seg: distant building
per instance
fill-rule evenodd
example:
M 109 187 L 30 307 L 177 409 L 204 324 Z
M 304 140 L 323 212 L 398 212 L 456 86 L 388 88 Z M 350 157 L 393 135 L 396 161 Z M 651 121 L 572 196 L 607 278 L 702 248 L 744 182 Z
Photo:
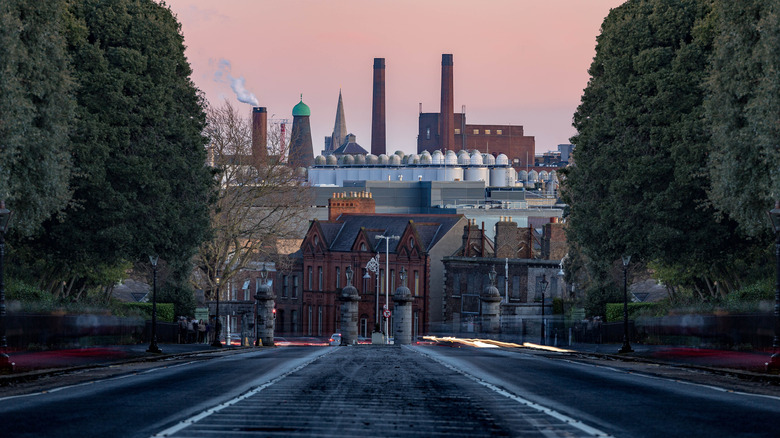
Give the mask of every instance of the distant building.
M 302 102 L 302 95 L 300 102 L 294 106 L 292 113 L 293 115 L 293 123 L 290 147 L 288 158 L 288 164 L 296 168 L 301 167 L 305 168 L 313 165 L 314 163 L 312 139 L 311 135 L 310 118 L 311 112 L 308 106 Z

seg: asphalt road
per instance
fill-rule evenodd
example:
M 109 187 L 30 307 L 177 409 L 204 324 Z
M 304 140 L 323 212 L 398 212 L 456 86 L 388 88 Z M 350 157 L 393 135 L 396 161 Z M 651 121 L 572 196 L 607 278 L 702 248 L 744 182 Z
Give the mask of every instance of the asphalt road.
M 707 437 L 776 436 L 774 422 L 780 412 L 778 389 L 736 382 L 724 377 L 643 364 L 622 364 L 516 349 L 428 346 L 364 346 L 346 347 L 285 347 L 203 354 L 162 363 L 139 363 L 91 371 L 9 389 L 0 388 L 0 434 L 4 437 L 100 437 L 351 436 L 526 436 Z

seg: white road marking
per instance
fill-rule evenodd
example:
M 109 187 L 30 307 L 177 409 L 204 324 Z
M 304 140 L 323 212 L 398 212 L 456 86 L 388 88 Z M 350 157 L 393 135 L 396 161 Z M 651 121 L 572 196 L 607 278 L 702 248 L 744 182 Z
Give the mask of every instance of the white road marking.
M 580 421 L 554 410 L 538 404 L 514 394 L 485 381 L 438 358 L 423 352 L 419 349 L 411 349 L 414 351 L 433 360 L 450 369 L 491 390 L 499 394 L 526 406 L 550 416 L 575 428 L 591 436 L 606 437 L 612 437 L 607 433 L 587 425 Z
M 239 402 L 256 394 L 278 382 L 289 375 L 294 373 L 306 367 L 321 357 L 336 351 L 336 349 L 328 349 L 324 354 L 320 354 L 290 370 L 267 382 L 243 394 L 182 421 L 177 424 L 154 435 L 150 438 L 158 438 L 167 437 L 174 434 L 199 421 L 207 417 Z

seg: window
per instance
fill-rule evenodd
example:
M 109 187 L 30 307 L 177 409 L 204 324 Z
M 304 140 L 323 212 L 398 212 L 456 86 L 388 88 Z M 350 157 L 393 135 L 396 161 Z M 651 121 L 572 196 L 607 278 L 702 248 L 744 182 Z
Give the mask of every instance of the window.
M 461 134 L 461 130 L 459 128 L 455 128 L 454 133 L 457 135 Z
M 291 331 L 293 334 L 297 334 L 298 329 L 297 318 L 297 310 L 291 310 Z
M 453 277 L 453 285 L 452 283 L 453 291 L 453 296 L 459 296 L 460 294 L 461 289 L 460 282 L 460 274 L 454 274 Z
M 318 327 L 317 334 L 318 336 L 322 336 L 322 327 L 323 329 L 322 318 L 323 314 L 322 310 L 322 306 L 318 306 Z
M 293 275 L 293 281 L 292 298 L 296 298 L 298 297 L 299 287 L 299 276 L 295 275 L 294 277 Z
M 313 269 L 310 265 L 308 268 L 308 290 L 313 290 Z
M 419 271 L 415 270 L 414 273 L 414 296 L 419 296 Z
M 473 132 L 474 135 L 478 135 L 479 134 L 479 130 L 478 129 L 474 129 Z
M 336 289 L 340 288 L 340 267 L 336 267 L 336 276 L 335 285 Z
M 313 241 L 314 239 L 314 245 L 317 246 L 318 246 L 319 243 L 319 239 L 317 235 L 315 235 Z
M 275 325 L 275 330 L 277 326 L 278 328 L 279 333 L 284 331 L 284 310 L 277 310 L 276 322 L 274 323 Z
M 396 278 L 394 269 L 391 269 L 390 272 L 390 292 L 393 293 L 396 289 L 395 280 Z
M 491 130 L 487 129 L 484 132 L 485 135 L 489 135 L 491 134 Z
M 312 336 L 313 319 L 312 321 L 313 315 L 312 307 L 310 304 L 308 307 L 308 323 L 307 332 L 308 336 Z
M 320 265 L 320 267 L 318 267 L 318 290 L 321 291 L 323 290 L 323 284 L 324 278 L 323 273 L 323 269 Z
M 383 294 L 385 293 L 386 285 L 385 277 L 385 273 L 383 269 L 380 269 L 380 293 Z
M 366 247 L 365 243 L 361 243 L 360 250 L 361 251 L 366 251 Z
M 426 140 L 430 140 L 431 131 L 430 127 L 427 127 L 426 130 Z
M 410 249 L 413 249 L 415 245 L 415 242 L 413 237 L 410 237 L 409 244 Z
M 282 297 L 287 297 L 288 295 L 289 282 L 289 278 L 287 274 L 283 276 L 282 285 Z
M 496 135 L 502 135 L 502 130 L 498 129 L 500 130 L 496 130 Z
M 514 160 L 513 158 L 513 163 L 517 165 L 521 164 L 520 163 L 520 160 L 516 158 Z

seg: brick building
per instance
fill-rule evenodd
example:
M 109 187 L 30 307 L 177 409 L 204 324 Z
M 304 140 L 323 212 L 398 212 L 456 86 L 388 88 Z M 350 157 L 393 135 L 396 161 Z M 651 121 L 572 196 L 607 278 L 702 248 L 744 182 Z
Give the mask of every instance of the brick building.
M 400 285 L 399 271 L 404 267 L 408 276 L 408 286 L 413 296 L 412 307 L 413 332 L 415 336 L 428 332 L 430 319 L 441 320 L 441 302 L 443 294 L 443 267 L 439 261 L 456 250 L 460 244 L 461 231 L 467 220 L 461 215 L 410 214 L 374 214 L 374 202 L 368 192 L 334 194 L 329 203 L 329 221 L 312 221 L 301 246 L 303 276 L 299 334 L 305 336 L 327 336 L 340 328 L 338 297 L 346 282 L 345 270 L 350 265 L 354 273 L 353 283 L 361 298 L 358 305 L 359 321 L 359 335 L 369 337 L 376 324 L 381 323 L 378 314 L 385 303 L 385 291 L 389 281 L 390 301 L 395 288 Z M 376 275 L 366 269 L 369 261 L 379 255 L 378 288 Z M 389 263 L 386 257 L 386 241 L 376 236 L 398 236 L 398 240 L 389 240 Z M 389 264 L 389 275 L 385 270 Z
M 539 234 L 534 227 L 520 227 L 507 216 L 495 225 L 495 238 L 491 241 L 475 222 L 471 221 L 463 228 L 462 245 L 455 253 L 443 259 L 445 271 L 445 292 L 442 302 L 442 318 L 441 331 L 447 333 L 480 332 L 481 295 L 489 283 L 489 273 L 493 268 L 497 273 L 496 285 L 502 298 L 501 331 L 515 332 L 520 330 L 521 320 L 541 313 L 540 282 L 544 276 L 549 283 L 545 298 L 545 314 L 552 314 L 552 298 L 563 298 L 565 288 L 559 272 L 561 260 L 566 255 L 566 246 L 563 224 L 555 222 L 544 224 Z

